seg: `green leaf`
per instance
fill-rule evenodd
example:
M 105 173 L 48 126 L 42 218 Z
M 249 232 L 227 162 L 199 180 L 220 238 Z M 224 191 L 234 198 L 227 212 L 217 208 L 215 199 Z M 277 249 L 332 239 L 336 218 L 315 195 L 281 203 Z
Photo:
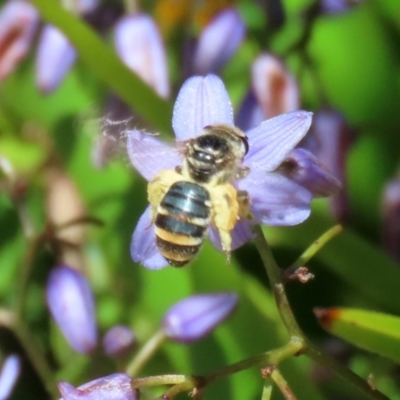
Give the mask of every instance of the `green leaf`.
M 396 362 L 400 362 L 400 317 L 376 312 L 349 308 L 333 308 L 329 309 L 317 309 L 315 313 L 321 325 L 329 332 L 361 348 L 389 358 Z

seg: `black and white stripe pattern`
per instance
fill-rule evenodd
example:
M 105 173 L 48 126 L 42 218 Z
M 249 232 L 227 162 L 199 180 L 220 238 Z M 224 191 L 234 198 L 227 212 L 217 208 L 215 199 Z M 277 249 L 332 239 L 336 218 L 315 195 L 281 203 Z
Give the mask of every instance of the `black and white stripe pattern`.
M 172 185 L 162 200 L 158 208 L 155 223 L 156 243 L 161 253 L 171 265 L 178 266 L 182 266 L 188 263 L 199 251 L 204 239 L 210 220 L 210 198 L 207 190 L 203 187 L 195 183 L 184 181 L 180 181 Z

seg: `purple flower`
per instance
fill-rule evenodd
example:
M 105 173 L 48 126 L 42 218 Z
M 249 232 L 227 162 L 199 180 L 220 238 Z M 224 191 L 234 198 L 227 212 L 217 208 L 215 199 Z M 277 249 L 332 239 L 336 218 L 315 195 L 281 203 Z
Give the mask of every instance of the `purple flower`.
M 0 13 L 0 83 L 10 73 L 14 70 L 21 60 L 27 55 L 39 22 L 39 15 L 35 8 L 27 2 L 17 0 L 15 1 L 10 1 L 4 5 Z
M 85 384 L 75 388 L 69 383 L 62 381 L 57 384 L 63 400 L 137 400 L 139 397 L 139 392 L 131 388 L 131 378 L 127 375 L 123 373 L 116 373 L 111 375 L 93 380 Z
M 115 27 L 115 45 L 119 56 L 128 67 L 135 72 L 162 97 L 167 98 L 170 90 L 169 85 L 166 56 L 161 36 L 155 23 L 149 16 L 139 13 L 128 15 L 119 20 Z
M 9 398 L 19 375 L 21 370 L 21 363 L 20 358 L 16 355 L 9 355 L 5 361 L 0 372 L 0 398 L 1 400 Z
M 47 303 L 51 313 L 66 339 L 73 349 L 78 352 L 86 354 L 90 352 L 96 347 L 97 341 L 97 335 L 94 305 L 94 300 L 90 288 L 86 279 L 80 272 L 67 266 L 61 265 L 54 268 L 51 272 L 47 282 L 46 293 Z
M 103 339 L 103 347 L 106 354 L 111 357 L 118 357 L 123 356 L 133 349 L 136 343 L 136 337 L 133 331 L 129 327 L 121 325 L 117 325 L 108 330 Z
M 205 28 L 199 37 L 193 58 L 193 74 L 203 75 L 209 73 L 218 71 L 232 56 L 236 51 L 243 40 L 246 31 L 246 27 L 239 13 L 233 8 L 229 8 L 217 14 L 209 24 Z
M 51 25 L 46 25 L 43 29 L 39 41 L 36 58 L 36 83 L 39 89 L 44 93 L 49 93 L 55 90 L 60 84 L 73 65 L 77 57 L 76 51 L 63 33 L 58 29 Z
M 303 111 L 296 111 L 265 121 L 257 127 L 247 132 L 249 150 L 242 162 L 242 166 L 249 169 L 249 173 L 243 178 L 233 182 L 235 189 L 248 192 L 250 200 L 250 209 L 253 223 L 277 226 L 291 226 L 302 222 L 310 215 L 311 192 L 276 171 L 286 157 L 308 131 L 311 123 L 311 113 Z M 233 127 L 233 112 L 228 94 L 221 80 L 212 74 L 205 77 L 193 77 L 185 82 L 176 100 L 172 123 L 177 141 L 186 141 L 200 135 L 205 127 L 215 124 L 225 124 Z M 149 181 L 165 170 L 173 170 L 183 162 L 181 155 L 176 147 L 161 141 L 154 136 L 134 130 L 128 132 L 127 145 L 130 159 L 135 168 Z M 155 229 L 152 224 L 151 207 L 149 206 L 140 219 L 133 235 L 131 247 L 131 254 L 134 261 L 139 262 L 149 269 L 159 269 L 167 266 L 167 261 L 161 255 L 156 245 Z M 232 238 L 231 250 L 237 248 L 253 237 L 248 219 L 240 218 L 230 233 Z M 211 226 L 207 233 L 216 249 L 221 249 L 221 240 L 215 228 Z
M 165 315 L 163 321 L 163 328 L 168 338 L 185 343 L 196 341 L 204 337 L 212 331 L 218 325 L 230 315 L 236 306 L 237 302 L 237 294 L 227 292 L 227 293 L 206 294 L 193 296 L 186 299 L 176 304 L 169 309 Z

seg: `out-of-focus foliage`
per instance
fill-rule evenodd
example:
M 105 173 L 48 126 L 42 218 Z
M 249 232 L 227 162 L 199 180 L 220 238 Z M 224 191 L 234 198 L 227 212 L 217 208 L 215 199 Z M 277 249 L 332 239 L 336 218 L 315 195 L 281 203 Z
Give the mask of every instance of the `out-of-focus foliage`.
M 122 150 L 117 159 L 100 169 L 93 162 L 94 145 L 100 134 L 114 127 L 104 117 L 105 105 L 113 90 L 138 113 L 128 123 L 135 127 L 158 130 L 163 137 L 170 137 L 172 105 L 182 81 L 187 45 L 219 8 L 196 9 L 195 2 L 184 2 L 175 11 L 166 0 L 134 2 L 161 24 L 170 70 L 171 87 L 175 90 L 168 101 L 161 100 L 119 61 L 112 46 L 111 27 L 101 34 L 88 30 L 84 21 L 66 12 L 56 0 L 32 0 L 46 21 L 54 24 L 64 32 L 79 53 L 77 63 L 57 90 L 45 96 L 35 86 L 34 58 L 36 41 L 27 58 L 0 85 L 0 361 L 15 353 L 26 354 L 26 337 L 21 330 L 14 330 L 10 311 L 23 321 L 34 339 L 27 351 L 39 351 L 49 364 L 48 376 L 38 374 L 28 357 L 23 358 L 23 371 L 11 399 L 48 399 L 55 381 L 64 380 L 78 386 L 96 378 L 124 371 L 125 364 L 105 356 L 100 349 L 89 355 L 77 354 L 70 348 L 49 315 L 44 292 L 47 278 L 52 267 L 65 260 L 87 276 L 94 294 L 100 336 L 117 323 L 134 328 L 139 348 L 159 328 L 164 314 L 173 304 L 188 296 L 205 292 L 233 291 L 239 294 L 239 306 L 234 315 L 208 337 L 189 345 L 166 342 L 138 375 L 142 376 L 171 373 L 186 374 L 207 374 L 218 368 L 280 346 L 289 339 L 277 311 L 259 256 L 251 243 L 233 253 L 230 264 L 207 243 L 190 267 L 150 271 L 132 262 L 129 252 L 131 236 L 138 219 L 147 205 L 145 182 L 129 165 Z M 350 307 L 377 311 L 400 316 L 400 263 L 387 255 L 382 244 L 382 193 L 387 181 L 397 177 L 400 159 L 400 5 L 398 0 L 366 0 L 339 14 L 321 14 L 316 2 L 310 0 L 214 2 L 237 6 L 247 26 L 247 37 L 220 73 L 237 110 L 249 87 L 252 61 L 262 52 L 271 52 L 282 59 L 298 82 L 302 109 L 314 111 L 330 106 L 340 111 L 356 134 L 346 162 L 350 211 L 343 233 L 321 250 L 307 265 L 317 278 L 307 284 L 289 283 L 287 289 L 296 318 L 307 336 L 365 379 L 372 373 L 378 389 L 392 400 L 400 400 L 399 369 L 394 363 L 327 335 L 319 326 L 313 312 L 314 307 Z M 364 399 L 354 387 L 303 357 L 287 359 L 280 369 L 298 399 Z M 282 268 L 290 266 L 305 248 L 336 222 L 331 215 L 327 200 L 315 200 L 312 217 L 303 224 L 292 228 L 263 228 L 279 264 Z M 205 390 L 205 399 L 261 399 L 264 383 L 258 370 L 253 368 L 216 382 Z M 103 2 L 105 12 L 123 13 L 123 2 Z M 72 227 L 53 226 L 60 215 L 76 222 Z M 76 242 L 67 235 L 67 229 L 79 229 L 73 236 L 81 238 Z M 272 398 L 281 399 L 282 395 L 274 388 Z M 143 390 L 142 399 L 153 398 Z M 55 186 L 60 196 L 50 195 Z

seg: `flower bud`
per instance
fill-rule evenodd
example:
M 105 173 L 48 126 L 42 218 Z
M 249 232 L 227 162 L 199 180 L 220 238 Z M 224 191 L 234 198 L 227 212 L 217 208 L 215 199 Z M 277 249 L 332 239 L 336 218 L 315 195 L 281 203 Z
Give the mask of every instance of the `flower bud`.
M 168 77 L 167 64 L 165 52 L 161 36 L 155 23 L 149 16 L 139 13 L 135 13 L 126 16 L 119 20 L 115 27 L 114 38 L 116 49 L 118 54 L 121 59 L 130 69 L 136 73 L 162 97 L 164 98 L 168 97 L 170 91 Z
M 90 353 L 96 346 L 97 340 L 97 336 L 94 305 L 94 300 L 90 288 L 86 279 L 81 273 L 65 265 L 61 265 L 54 268 L 51 272 L 47 282 L 46 293 L 47 303 L 52 315 L 66 339 L 73 349 L 80 353 Z
M 0 373 L 0 399 L 3 400 L 8 399 L 10 396 L 21 370 L 21 363 L 20 359 L 16 354 L 8 356 L 3 365 L 2 369 Z
M 113 357 L 120 357 L 126 355 L 129 351 L 133 350 L 136 343 L 136 337 L 133 331 L 129 327 L 121 325 L 116 325 L 107 331 L 103 338 L 103 345 L 104 351 L 108 356 Z
M 218 72 L 234 54 L 243 40 L 246 29 L 244 22 L 238 12 L 233 7 L 220 12 L 205 28 L 200 35 L 194 54 L 193 69 L 193 75 L 206 75 L 207 73 Z
M 163 321 L 163 328 L 168 338 L 185 343 L 196 341 L 204 337 L 208 334 L 218 325 L 231 314 L 235 307 L 238 299 L 236 294 L 228 292 L 224 293 L 208 294 L 193 296 L 188 298 L 176 304 L 169 309 L 165 315 Z
M 278 115 L 297 110 L 299 109 L 299 96 L 297 84 L 293 76 L 288 71 L 283 63 L 278 59 L 270 54 L 264 53 L 259 56 L 253 63 L 252 68 L 252 88 L 258 101 L 263 113 L 264 119 L 268 119 Z
M 37 27 L 39 22 L 39 15 L 35 8 L 27 2 L 17 0 L 15 1 L 9 1 L 2 9 L 0 13 L 0 83 L 9 74 L 14 70 L 19 63 L 27 54 L 29 50 Z
M 64 34 L 58 29 L 51 25 L 46 25 L 43 29 L 42 33 L 39 39 L 38 47 L 36 57 L 36 83 L 40 91 L 44 93 L 49 93 L 55 90 L 61 83 L 73 65 L 77 57 L 77 53 Z
M 400 180 L 396 179 L 390 181 L 385 185 L 382 200 L 383 232 L 383 245 L 387 252 L 396 260 L 400 260 Z
M 123 373 L 116 373 L 111 375 L 93 380 L 85 384 L 75 388 L 69 383 L 62 381 L 58 383 L 58 387 L 61 394 L 63 396 L 61 400 L 135 400 L 139 399 L 139 391 L 131 388 L 131 378 L 127 375 Z
M 280 171 L 286 176 L 307 189 L 312 193 L 314 197 L 325 197 L 335 194 L 340 190 L 341 186 L 340 182 L 332 175 L 327 171 L 325 167 L 313 154 L 306 150 L 301 148 L 296 148 L 290 152 L 281 166 Z
M 331 206 L 332 212 L 338 220 L 346 220 L 349 216 L 350 211 L 347 187 L 347 159 L 353 140 L 354 134 L 341 114 L 334 110 L 327 109 L 316 112 L 309 137 L 310 140 L 314 139 L 315 143 L 312 151 L 333 176 L 341 182 L 343 188 L 338 195 L 331 199 Z

